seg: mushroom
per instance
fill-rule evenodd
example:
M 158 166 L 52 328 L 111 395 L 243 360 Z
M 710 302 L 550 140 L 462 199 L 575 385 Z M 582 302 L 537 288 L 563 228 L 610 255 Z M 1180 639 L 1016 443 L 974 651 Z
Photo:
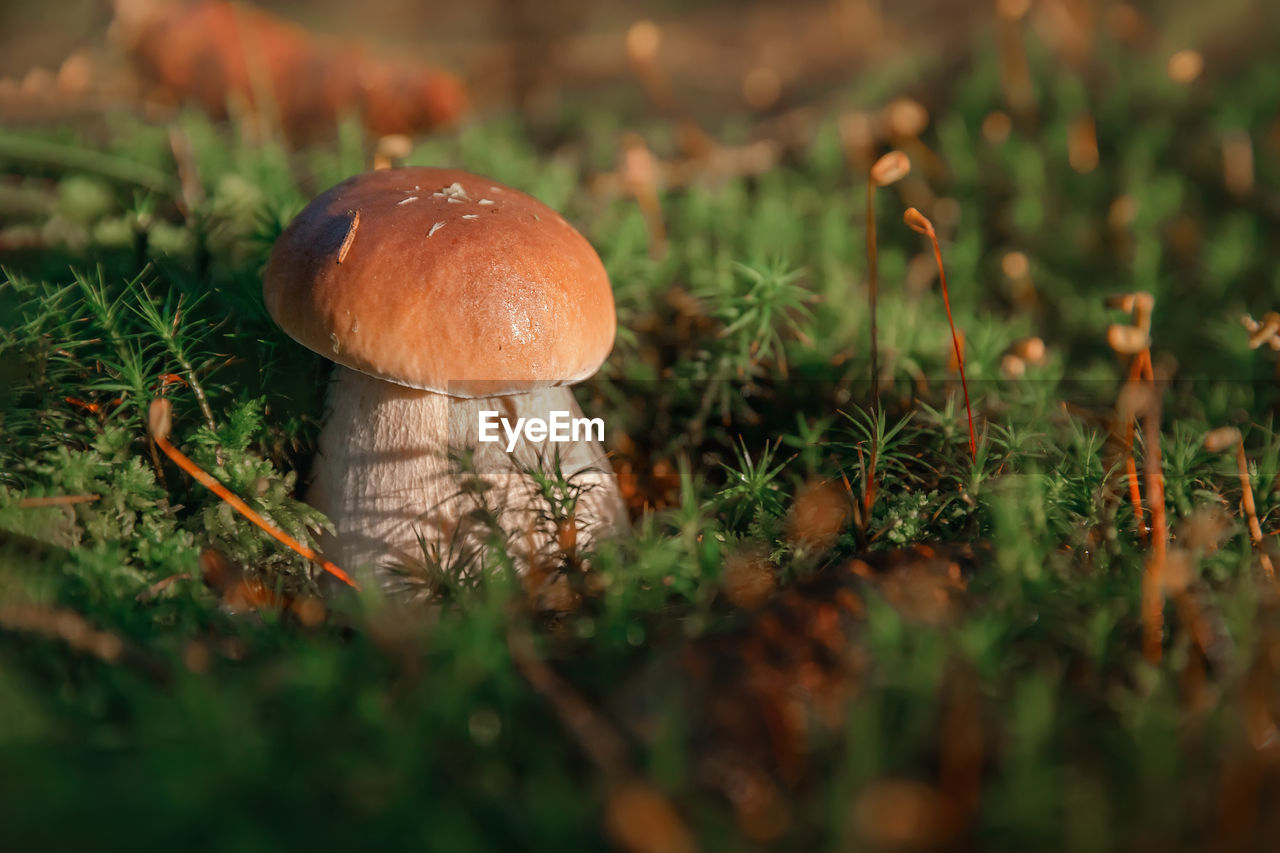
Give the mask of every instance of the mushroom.
M 432 553 L 465 561 L 492 531 L 475 521 L 478 500 L 491 509 L 514 542 L 534 552 L 568 542 L 580 547 L 626 527 L 626 517 L 617 482 L 601 446 L 603 420 L 588 425 L 568 386 L 594 375 L 612 347 L 617 324 L 607 272 L 587 240 L 552 209 L 523 193 L 464 171 L 419 167 L 382 170 L 355 176 L 315 198 L 286 228 L 273 248 L 264 278 L 264 300 L 273 319 L 293 339 L 336 363 L 308 499 L 332 520 L 337 534 L 323 543 L 330 559 L 377 581 L 388 592 L 404 591 L 407 568 L 424 567 Z M 568 518 L 550 519 L 528 472 L 537 465 L 548 471 L 557 463 L 564 478 L 581 490 Z M 584 427 L 558 431 L 570 441 L 553 442 L 533 428 L 512 448 L 509 432 L 522 418 Z M 459 474 L 458 455 L 467 453 L 482 488 L 468 488 Z

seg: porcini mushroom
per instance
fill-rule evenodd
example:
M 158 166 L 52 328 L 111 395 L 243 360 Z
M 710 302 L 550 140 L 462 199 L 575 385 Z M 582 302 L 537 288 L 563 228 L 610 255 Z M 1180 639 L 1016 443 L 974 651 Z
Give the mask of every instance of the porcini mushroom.
M 557 444 L 523 441 L 509 453 L 505 434 L 500 442 L 480 442 L 482 412 L 492 427 L 498 419 L 584 417 L 568 386 L 595 373 L 611 349 L 617 324 L 607 272 L 589 242 L 555 211 L 524 193 L 464 171 L 418 167 L 376 171 L 353 177 L 315 198 L 287 227 L 274 246 L 264 278 L 264 303 L 279 326 L 298 342 L 336 363 L 308 499 L 334 522 L 337 536 L 324 544 L 327 556 L 394 591 L 405 576 L 394 567 L 424 564 L 423 544 L 444 554 L 478 533 L 467 530 L 475 492 L 462 490 L 451 454 L 471 450 L 474 472 L 488 484 L 484 497 L 517 543 L 536 537 L 538 500 L 526 471 L 557 456 L 561 474 L 583 489 L 573 511 L 577 548 L 625 526 L 625 511 L 613 472 L 596 437 L 578 432 L 577 440 Z

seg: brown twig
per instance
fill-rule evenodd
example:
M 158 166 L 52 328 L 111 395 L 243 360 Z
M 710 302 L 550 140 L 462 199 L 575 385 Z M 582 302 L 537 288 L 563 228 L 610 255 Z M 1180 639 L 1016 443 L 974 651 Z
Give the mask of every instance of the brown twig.
M 154 583 L 134 597 L 136 602 L 143 603 L 150 601 L 175 584 L 184 580 L 190 580 L 192 576 L 189 572 L 183 572 L 168 576 Z
M 100 499 L 100 495 L 92 494 L 80 494 L 76 495 L 67 495 L 25 498 L 18 501 L 15 505 L 20 508 L 33 508 L 68 505 L 91 502 Z
M 305 558 L 316 563 L 324 570 L 353 588 L 359 589 L 358 585 L 347 573 L 314 550 L 285 533 L 250 507 L 246 503 L 197 465 L 169 442 L 167 437 L 171 426 L 171 405 L 167 399 L 157 398 L 151 402 L 149 417 L 149 429 L 155 444 L 176 464 L 192 477 L 214 493 L 251 522 L 280 542 Z

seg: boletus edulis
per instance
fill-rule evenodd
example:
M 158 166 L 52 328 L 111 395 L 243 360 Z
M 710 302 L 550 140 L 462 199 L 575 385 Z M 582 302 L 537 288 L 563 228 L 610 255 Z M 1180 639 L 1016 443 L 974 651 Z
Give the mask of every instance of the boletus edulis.
M 566 539 L 575 551 L 626 526 L 625 509 L 602 445 L 603 422 L 585 419 L 568 386 L 595 374 L 612 347 L 617 321 L 605 268 L 588 241 L 557 212 L 524 193 L 464 171 L 419 167 L 376 171 L 351 178 L 315 198 L 288 226 L 273 247 L 264 280 L 264 299 L 271 316 L 290 337 L 336 363 L 308 499 L 332 519 L 337 535 L 323 543 L 330 559 L 395 593 L 407 579 L 403 568 L 467 560 L 491 534 L 495 517 L 526 560 Z M 554 519 L 528 471 L 538 468 L 567 479 L 578 496 L 566 519 Z M 460 476 L 458 457 L 469 457 L 466 477 Z

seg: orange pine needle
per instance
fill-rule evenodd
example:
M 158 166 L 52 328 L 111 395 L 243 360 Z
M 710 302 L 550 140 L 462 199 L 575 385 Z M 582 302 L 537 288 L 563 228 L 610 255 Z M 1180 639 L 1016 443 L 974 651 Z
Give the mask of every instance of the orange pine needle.
M 356 236 L 361 220 L 360 210 L 357 209 L 352 212 L 352 217 L 346 234 L 337 254 L 337 264 L 342 264 L 350 250 Z
M 149 430 L 156 444 L 180 468 L 211 491 L 250 521 L 278 541 L 305 558 L 316 563 L 324 570 L 355 589 L 360 589 L 357 583 L 344 571 L 336 565 L 324 559 L 318 552 L 293 538 L 259 514 L 170 443 L 167 438 L 171 422 L 171 405 L 167 399 L 159 398 L 152 401 L 149 414 Z
M 908 209 L 904 216 L 904 222 L 913 230 L 929 238 L 936 258 L 944 304 L 952 336 L 954 350 L 961 380 L 968 420 L 969 436 L 969 445 L 972 459 L 976 461 L 976 435 L 964 367 L 963 353 L 950 308 L 948 290 L 940 248 L 933 224 L 914 207 Z

